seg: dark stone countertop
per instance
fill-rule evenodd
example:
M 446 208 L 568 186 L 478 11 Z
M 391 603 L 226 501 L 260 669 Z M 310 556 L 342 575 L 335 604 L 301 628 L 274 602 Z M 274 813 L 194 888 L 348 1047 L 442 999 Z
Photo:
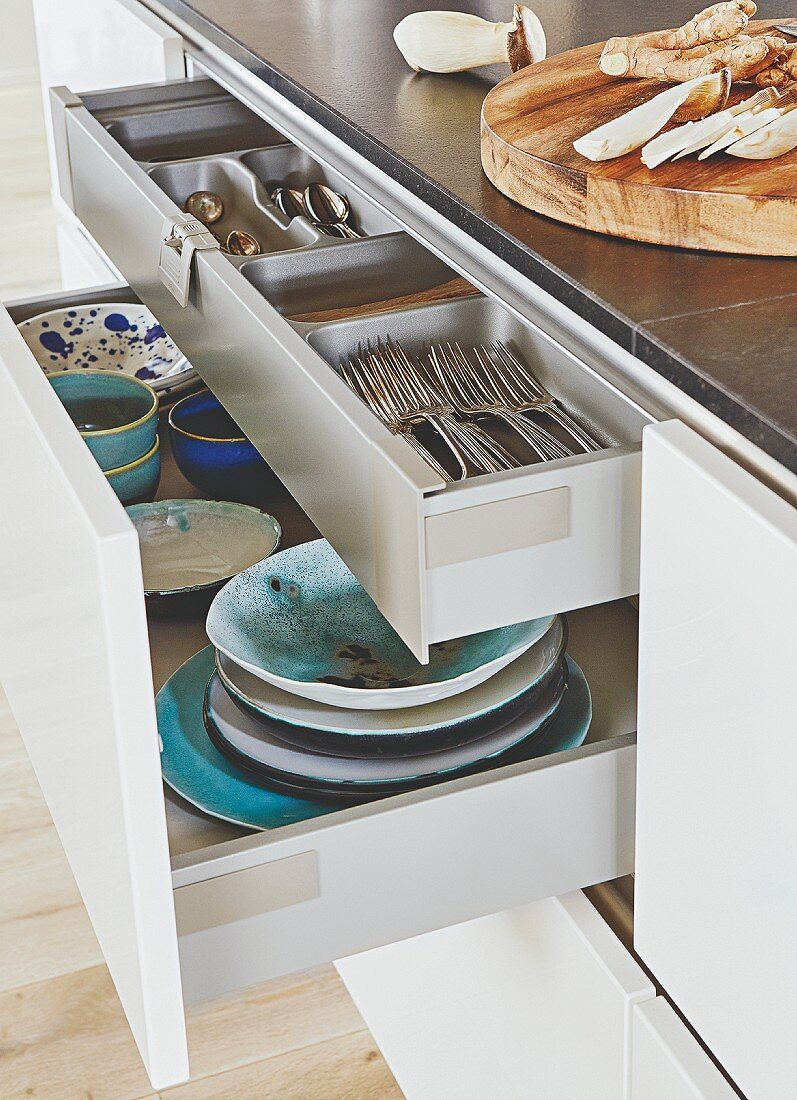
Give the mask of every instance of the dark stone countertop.
M 797 472 L 797 260 L 723 255 L 622 241 L 564 225 L 522 209 L 497 192 L 482 173 L 479 156 L 479 114 L 484 94 L 509 71 L 501 66 L 458 75 L 413 74 L 391 40 L 394 25 L 408 12 L 438 5 L 407 0 L 159 0 L 166 7 L 469 234 L 793 471 Z M 683 23 L 700 5 L 661 0 L 607 0 L 599 5 L 584 0 L 538 0 L 533 4 L 547 32 L 549 54 L 624 33 Z M 511 0 L 453 0 L 445 5 L 496 20 L 511 16 Z M 782 19 L 797 16 L 796 0 L 761 0 L 759 16 Z

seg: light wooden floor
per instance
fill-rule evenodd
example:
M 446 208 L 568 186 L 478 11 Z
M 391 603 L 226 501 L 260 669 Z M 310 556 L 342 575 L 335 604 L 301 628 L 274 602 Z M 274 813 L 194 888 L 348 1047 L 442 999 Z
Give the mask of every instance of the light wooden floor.
M 152 1100 L 152 1093 L 81 900 L 5 699 L 0 688 L 0 1099 L 5 1100 Z M 160 1094 L 175 1100 L 396 1100 L 402 1095 L 335 970 L 330 965 L 302 975 L 273 982 L 188 1010 L 188 1029 L 192 1082 Z M 44 292 L 59 286 L 54 213 L 49 200 L 49 180 L 38 87 L 0 87 L 0 193 L 4 215 L 0 222 L 0 300 Z

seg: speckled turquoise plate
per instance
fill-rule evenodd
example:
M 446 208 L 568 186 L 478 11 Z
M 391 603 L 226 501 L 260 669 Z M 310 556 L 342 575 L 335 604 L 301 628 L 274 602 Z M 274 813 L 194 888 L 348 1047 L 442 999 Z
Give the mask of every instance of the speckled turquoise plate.
M 333 755 L 346 757 L 401 756 L 432 752 L 473 740 L 490 731 L 485 727 L 498 720 L 505 724 L 528 704 L 524 699 L 562 659 L 567 645 L 567 630 L 565 617 L 557 616 L 548 631 L 519 657 L 483 683 L 463 693 L 414 708 L 373 711 L 332 707 L 285 692 L 245 671 L 217 651 L 216 662 L 217 672 L 227 692 L 243 710 L 271 727 L 281 741 Z
M 239 666 L 282 690 L 333 706 L 372 710 L 395 709 L 422 705 L 466 691 L 489 678 L 519 656 L 544 634 L 553 621 L 553 615 L 431 645 L 429 664 L 421 665 L 377 608 L 372 599 L 325 539 L 287 549 L 237 575 L 216 595 L 207 618 L 207 634 L 216 647 Z
M 192 657 L 171 677 L 158 694 L 156 702 L 159 728 L 162 743 L 161 760 L 164 781 L 186 800 L 212 816 L 254 829 L 272 829 L 329 813 L 352 801 L 350 796 L 336 801 L 269 786 L 230 763 L 210 742 L 203 723 L 203 702 L 207 683 L 214 670 L 214 652 L 211 645 Z M 588 685 L 579 667 L 567 657 L 568 687 L 558 712 L 543 732 L 500 758 L 501 763 L 533 758 L 577 747 L 585 740 L 593 714 Z

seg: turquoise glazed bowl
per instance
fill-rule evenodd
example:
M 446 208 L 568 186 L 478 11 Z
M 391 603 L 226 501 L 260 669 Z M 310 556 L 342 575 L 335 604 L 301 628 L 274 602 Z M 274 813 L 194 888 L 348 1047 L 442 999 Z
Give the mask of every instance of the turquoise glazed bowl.
M 208 496 L 218 499 L 249 503 L 260 501 L 268 487 L 276 481 L 275 476 L 260 454 L 211 391 L 204 390 L 179 400 L 169 412 L 169 429 L 173 456 L 179 468 L 188 481 Z
M 135 461 L 115 469 L 105 471 L 106 478 L 120 500 L 124 505 L 150 501 L 154 498 L 160 480 L 161 460 L 159 449 L 159 440 L 156 436 L 154 445 L 148 453 Z
M 381 710 L 420 705 L 456 695 L 485 681 L 523 653 L 549 629 L 554 617 L 541 618 L 431 645 L 428 665 L 419 662 L 377 608 L 374 602 L 326 540 L 318 540 L 285 550 L 240 573 L 223 587 L 212 603 L 206 625 L 209 638 L 220 651 L 245 670 L 291 693 L 334 706 Z
M 139 459 L 151 450 L 157 434 L 158 416 L 158 397 L 149 385 L 123 373 L 84 370 L 49 374 L 49 380 L 58 397 L 103 471 L 115 470 Z

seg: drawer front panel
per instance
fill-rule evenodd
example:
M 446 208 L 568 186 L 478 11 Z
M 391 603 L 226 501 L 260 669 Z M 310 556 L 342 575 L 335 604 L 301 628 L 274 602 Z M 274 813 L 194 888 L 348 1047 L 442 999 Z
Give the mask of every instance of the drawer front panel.
M 187 1078 L 187 1056 L 157 737 L 137 536 L 124 511 L 7 313 L 0 307 L 0 409 L 3 418 L 0 471 L 0 678 L 143 1058 L 155 1087 L 166 1087 Z
M 392 805 L 343 812 L 332 825 L 284 830 L 301 834 L 275 840 L 254 838 L 250 848 L 205 863 L 177 868 L 173 874 L 185 999 L 192 1001 L 509 907 L 630 872 L 633 866 L 634 748 L 630 736 L 607 743 L 514 766 L 495 773 L 453 782 L 434 792 L 418 792 L 396 798 Z M 275 869 L 275 862 L 307 857 L 308 851 L 318 857 L 318 896 L 298 901 L 293 880 L 286 886 L 285 905 L 278 908 L 267 891 L 262 912 L 253 916 L 247 878 L 235 876 L 247 868 Z M 227 922 L 198 930 L 190 884 L 215 875 L 225 876 Z
M 638 854 L 635 885 L 635 949 L 746 1096 L 765 1099 L 793 1095 L 797 1068 L 793 1022 L 797 967 L 794 939 L 797 909 L 793 867 L 797 838 L 793 783 L 797 768 L 794 683 L 797 666 L 797 511 L 686 426 L 671 421 L 646 432 L 640 620 Z
M 383 487 L 381 509 L 399 516 L 391 526 L 400 545 L 396 548 L 411 579 L 411 620 L 405 632 L 412 649 L 422 648 L 424 631 L 418 519 L 422 486 L 438 484 L 428 468 L 403 441 L 395 439 L 219 251 L 201 252 L 195 257 L 191 299 L 183 310 L 158 278 L 158 260 L 165 219 L 180 214 L 176 206 L 83 108 L 68 108 L 66 118 L 75 212 L 165 327 L 301 505 L 392 620 L 391 609 L 376 582 L 374 543 L 374 476 Z
M 464 487 L 469 506 L 438 512 L 459 500 L 460 488 L 426 500 L 427 630 L 433 641 L 528 618 L 560 612 L 628 596 L 637 591 L 639 571 L 638 540 L 641 492 L 641 451 L 636 445 L 530 468 L 507 481 L 494 480 L 491 485 Z
M 330 368 L 359 339 L 384 334 L 384 319 L 293 326 L 266 301 L 268 255 L 258 259 L 262 273 L 256 280 L 214 248 L 196 254 L 189 304 L 183 309 L 158 278 L 158 262 L 165 221 L 181 213 L 155 180 L 161 170 L 136 163 L 92 113 L 123 108 L 124 92 L 91 98 L 91 111 L 65 93 L 56 93 L 69 161 L 67 175 L 75 212 L 154 312 L 413 651 L 424 661 L 432 642 L 528 618 L 626 596 L 637 589 L 639 447 L 616 446 L 625 439 L 638 439 L 644 417 L 601 383 L 569 353 L 492 302 L 479 298 L 392 313 L 391 333 L 417 332 L 420 317 L 440 339 L 449 339 L 447 326 L 483 340 L 487 333 L 513 342 L 560 385 L 564 398 L 593 412 L 609 445 L 601 452 L 481 477 L 447 488 L 400 436 L 393 436 Z M 190 89 L 168 86 L 167 105 L 192 94 Z M 145 90 L 129 92 L 136 111 L 144 109 Z M 344 251 L 315 243 L 318 256 Z M 284 267 L 286 252 L 274 256 Z

